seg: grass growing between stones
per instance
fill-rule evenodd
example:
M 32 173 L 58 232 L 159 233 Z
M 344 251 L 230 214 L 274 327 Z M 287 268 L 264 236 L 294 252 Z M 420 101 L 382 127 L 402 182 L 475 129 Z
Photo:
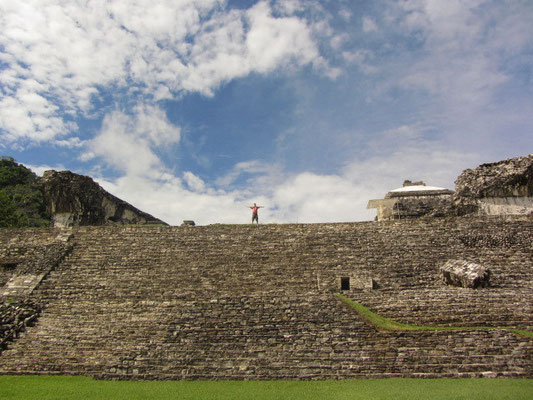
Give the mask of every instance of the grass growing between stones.
M 169 381 L 96 381 L 86 377 L 52 376 L 0 376 L 0 400 L 18 399 L 60 400 L 67 399 L 102 400 L 172 399 L 189 400 L 195 399 L 208 400 L 233 400 L 244 399 L 263 400 L 288 399 L 323 400 L 393 399 L 398 400 L 436 399 L 457 400 L 461 399 L 476 400 L 506 399 L 513 400 L 530 399 L 533 391 L 533 380 L 523 379 L 384 379 L 325 381 L 257 381 L 191 382 Z
M 355 310 L 367 321 L 378 328 L 391 331 L 444 331 L 467 330 L 504 330 L 527 337 L 533 338 L 533 332 L 525 330 L 521 330 L 513 328 L 501 327 L 477 326 L 453 326 L 445 327 L 423 326 L 405 324 L 397 322 L 381 316 L 356 301 L 352 300 L 341 294 L 336 294 L 334 295 Z

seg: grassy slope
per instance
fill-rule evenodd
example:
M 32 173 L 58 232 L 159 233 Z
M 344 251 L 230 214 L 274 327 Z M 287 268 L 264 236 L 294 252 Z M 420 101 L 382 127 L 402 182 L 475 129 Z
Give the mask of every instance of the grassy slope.
M 443 331 L 466 330 L 506 330 L 527 337 L 533 338 L 533 332 L 511 328 L 503 327 L 474 326 L 462 327 L 459 326 L 455 327 L 444 327 L 422 326 L 405 324 L 394 321 L 381 316 L 373 312 L 361 304 L 346 297 L 340 294 L 336 294 L 334 295 L 343 301 L 356 311 L 366 320 L 378 328 L 391 331 L 414 330 L 438 330 Z
M 300 399 L 310 400 L 319 399 L 335 400 L 378 399 L 412 400 L 423 399 L 466 399 L 470 400 L 505 399 L 513 400 L 530 399 L 533 392 L 533 380 L 519 379 L 416 379 L 354 380 L 307 382 L 290 381 L 250 382 L 220 382 L 132 381 L 95 381 L 86 377 L 46 376 L 0 376 L 0 399 L 37 399 L 41 400 L 80 399 L 88 400 L 103 399 L 109 400 L 116 399 L 132 400 L 141 399 L 193 399 L 210 400 L 249 399 L 258 400 L 289 399 L 293 400 Z

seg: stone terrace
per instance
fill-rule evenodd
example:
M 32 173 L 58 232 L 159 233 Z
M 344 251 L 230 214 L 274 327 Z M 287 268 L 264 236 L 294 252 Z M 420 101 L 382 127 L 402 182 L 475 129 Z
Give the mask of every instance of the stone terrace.
M 364 377 L 533 376 L 533 340 L 504 331 L 379 332 L 331 294 L 341 289 L 341 278 L 349 278 L 351 289 L 343 293 L 387 317 L 406 323 L 431 325 L 502 326 L 533 330 L 532 308 L 533 219 L 525 217 L 509 219 L 444 219 L 365 223 L 291 225 L 214 225 L 203 227 L 83 227 L 75 229 L 69 242 L 74 248 L 68 257 L 48 275 L 31 296 L 44 307 L 38 321 L 0 355 L 0 373 L 45 373 L 84 374 L 107 378 L 132 379 L 334 379 Z M 491 266 L 493 287 L 477 290 L 446 287 L 439 276 L 439 267 L 449 259 L 460 258 Z M 40 231 L 43 240 L 57 236 L 57 231 Z M 8 231 L 1 231 L 2 240 L 10 240 Z M 364 288 L 372 278 L 375 289 Z
M 8 282 L 18 268 L 23 264 L 30 264 L 34 261 L 42 258 L 43 252 L 47 247 L 57 245 L 59 239 L 62 235 L 61 231 L 56 229 L 49 229 L 28 228 L 24 229 L 0 229 L 0 293 L 4 284 Z

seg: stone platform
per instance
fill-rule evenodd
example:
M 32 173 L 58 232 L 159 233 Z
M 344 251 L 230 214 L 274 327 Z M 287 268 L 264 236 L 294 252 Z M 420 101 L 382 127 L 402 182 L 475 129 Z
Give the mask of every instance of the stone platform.
M 266 225 L 218 225 L 190 227 L 124 226 L 74 228 L 67 243 L 73 249 L 28 296 L 43 309 L 35 325 L 29 327 L 0 354 L 0 374 L 79 374 L 111 379 L 198 379 L 215 380 L 240 379 L 337 379 L 369 377 L 459 377 L 492 376 L 533 377 L 533 340 L 506 331 L 382 332 L 367 323 L 332 294 L 340 291 L 384 316 L 403 323 L 443 326 L 503 326 L 533 330 L 532 296 L 533 221 L 530 217 L 496 218 L 489 217 L 334 224 Z M 470 289 L 445 286 L 438 269 L 449 259 L 463 259 L 491 267 L 491 287 Z M 35 246 L 54 244 L 59 230 L 0 230 L 0 258 L 26 260 Z M 0 276 L 5 283 L 17 276 L 18 264 L 6 262 Z

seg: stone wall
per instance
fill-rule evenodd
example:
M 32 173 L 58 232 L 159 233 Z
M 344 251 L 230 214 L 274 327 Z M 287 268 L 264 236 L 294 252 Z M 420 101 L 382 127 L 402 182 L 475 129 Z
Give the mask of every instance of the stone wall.
M 7 298 L 24 298 L 30 295 L 33 291 L 52 270 L 57 267 L 68 254 L 72 250 L 72 246 L 66 243 L 58 242 L 53 244 L 37 246 L 33 248 L 34 251 L 28 254 L 23 261 L 16 265 L 12 272 L 12 274 L 2 288 L 0 288 L 0 296 Z
M 478 199 L 478 213 L 482 215 L 527 215 L 533 213 L 533 195 L 528 197 L 505 197 L 483 198 Z
M 435 196 L 425 196 L 421 194 L 417 196 L 401 197 L 393 198 L 397 201 L 392 208 L 391 213 L 391 219 L 406 219 L 426 217 L 427 218 L 441 217 L 451 215 L 452 211 L 452 193 Z
M 428 218 L 450 216 L 455 215 L 453 208 L 453 192 L 447 189 L 434 187 L 426 186 L 424 182 L 413 182 L 405 180 L 402 188 L 393 190 L 387 193 L 384 199 L 375 199 L 368 202 L 367 208 L 377 208 L 377 214 L 376 221 L 382 221 L 401 219 Z
M 59 373 L 92 375 L 105 378 L 134 379 L 325 379 L 403 376 L 441 377 L 448 376 L 511 376 L 532 377 L 533 341 L 506 331 L 382 332 L 369 325 L 331 294 L 340 291 L 343 278 L 349 278 L 350 290 L 343 293 L 387 317 L 406 323 L 448 326 L 505 326 L 532 330 L 532 295 L 533 219 L 525 217 L 508 218 L 451 218 L 370 223 L 278 225 L 217 225 L 202 227 L 81 227 L 74 229 L 70 241 L 74 250 L 31 295 L 44 308 L 37 324 L 29 329 L 0 356 L 0 373 Z M 443 283 L 439 270 L 448 259 L 464 259 L 490 267 L 492 287 L 480 289 L 450 288 Z
M 24 298 L 30 295 L 51 270 L 57 266 L 72 249 L 71 245 L 67 243 L 70 233 L 52 230 L 21 229 L 15 230 L 4 229 L 0 234 L 3 240 L 0 246 L 0 298 Z
M 34 229 L 30 228 L 24 229 L 6 229 L 0 229 L 0 290 L 16 272 L 21 270 L 21 268 L 25 268 L 25 264 L 42 258 L 43 250 L 48 246 L 58 243 L 58 238 L 61 234 L 60 229 Z

